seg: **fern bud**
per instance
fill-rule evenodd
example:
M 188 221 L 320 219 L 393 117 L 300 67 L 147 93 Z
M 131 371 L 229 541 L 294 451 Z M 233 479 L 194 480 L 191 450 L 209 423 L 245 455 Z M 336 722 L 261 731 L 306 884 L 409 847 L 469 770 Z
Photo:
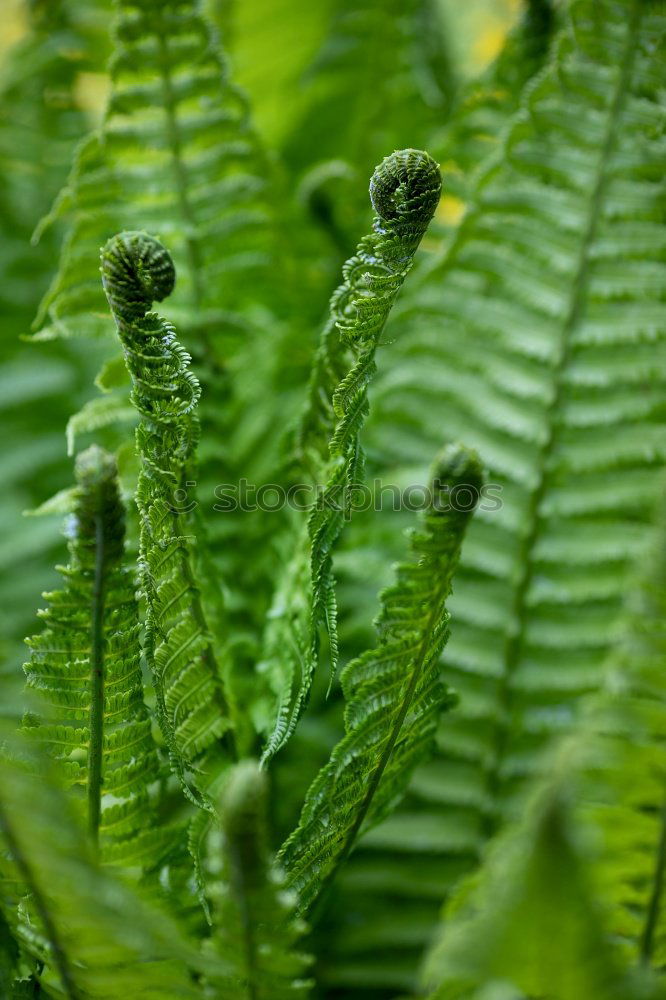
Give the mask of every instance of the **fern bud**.
M 95 561 L 95 555 L 101 541 L 103 546 L 105 561 L 112 562 L 120 559 L 123 551 L 124 529 L 124 511 L 117 487 L 117 468 L 113 456 L 94 444 L 78 456 L 76 463 L 77 490 L 75 511 L 76 527 L 75 538 L 72 544 L 72 554 L 84 569 Z M 103 534 L 98 538 L 98 530 Z
M 159 240 L 143 231 L 126 231 L 111 238 L 101 250 L 101 270 L 103 287 L 116 320 L 130 323 L 147 312 L 153 302 L 162 300 L 172 293 L 175 283 L 175 268 L 170 254 Z
M 379 217 L 374 226 L 379 233 L 393 228 L 404 238 L 406 231 L 417 240 L 421 238 L 432 218 L 440 198 L 441 180 L 438 163 L 426 152 L 413 149 L 405 149 L 391 153 L 376 167 L 370 182 L 370 196 L 373 208 Z
M 462 513 L 471 514 L 477 506 L 484 480 L 482 464 L 476 452 L 460 444 L 451 444 L 446 446 L 434 461 L 431 473 L 432 483 L 433 508 L 438 511 L 450 509 L 450 504 L 456 510 Z

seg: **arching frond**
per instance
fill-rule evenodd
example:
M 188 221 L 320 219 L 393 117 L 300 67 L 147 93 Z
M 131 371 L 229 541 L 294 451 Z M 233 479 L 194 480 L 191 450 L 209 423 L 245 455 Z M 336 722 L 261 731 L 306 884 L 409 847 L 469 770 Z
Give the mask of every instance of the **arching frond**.
M 376 214 L 371 235 L 365 237 L 343 268 L 343 282 L 331 298 L 331 318 L 324 330 L 314 362 L 306 409 L 299 436 L 302 465 L 308 465 L 323 490 L 295 547 L 295 554 L 279 587 L 265 636 L 263 667 L 278 698 L 277 720 L 263 756 L 273 755 L 289 738 L 308 698 L 317 659 L 321 627 L 328 633 L 333 675 L 337 660 L 336 601 L 331 552 L 346 520 L 351 516 L 354 488 L 362 482 L 363 454 L 360 444 L 360 433 L 369 409 L 367 389 L 376 369 L 374 358 L 391 309 L 411 267 L 417 249 L 436 208 L 440 190 L 438 166 L 426 153 L 409 149 L 391 154 L 377 167 L 371 179 L 370 194 Z
M 210 983 L 210 996 L 220 1000 L 290 1000 L 308 995 L 311 982 L 306 975 L 310 959 L 299 951 L 299 940 L 304 934 L 305 924 L 294 916 L 295 897 L 285 889 L 283 874 L 273 866 L 269 854 L 266 829 L 267 781 L 255 762 L 247 760 L 235 766 L 226 783 L 220 808 L 222 826 L 210 837 L 209 862 L 211 870 L 210 892 L 213 904 L 213 930 L 209 948 L 228 966 L 229 973 Z
M 149 787 L 158 775 L 158 758 L 151 734 L 151 721 L 144 703 L 140 663 L 139 620 L 132 575 L 124 563 L 124 513 L 118 492 L 115 464 L 111 456 L 94 447 L 78 456 L 75 508 L 69 535 L 70 564 L 61 570 L 65 583 L 64 589 L 48 594 L 49 606 L 40 616 L 44 622 L 44 631 L 30 639 L 31 657 L 25 667 L 28 687 L 40 702 L 40 717 L 29 716 L 24 723 L 26 733 L 43 744 L 56 760 L 68 786 L 79 791 L 90 837 L 99 847 L 102 860 L 126 866 L 156 866 L 169 835 L 158 827 L 149 799 Z
M 440 679 L 439 657 L 448 637 L 447 603 L 466 525 L 478 499 L 483 477 L 476 456 L 455 445 L 445 451 L 433 468 L 430 503 L 418 531 L 411 537 L 412 561 L 398 566 L 396 584 L 382 594 L 382 610 L 377 622 L 380 644 L 347 665 L 341 679 L 346 702 L 344 739 L 333 749 L 330 760 L 309 789 L 299 826 L 283 847 L 279 858 L 286 868 L 289 884 L 298 891 L 301 908 L 306 909 L 350 853 L 358 836 L 386 816 L 403 794 L 414 768 L 432 747 L 441 711 L 451 705 L 451 694 Z M 456 495 L 465 488 L 472 498 L 463 511 L 456 504 Z
M 170 253 L 155 239 L 144 233 L 130 232 L 115 236 L 102 250 L 102 281 L 116 322 L 132 384 L 131 400 L 142 418 L 135 437 L 142 464 L 136 496 L 140 520 L 140 556 L 147 609 L 146 652 L 156 689 L 158 716 L 174 765 L 187 791 L 190 770 L 194 784 L 210 781 L 212 774 L 194 778 L 208 750 L 226 760 L 230 751 L 232 721 L 212 637 L 201 602 L 193 565 L 193 551 L 196 540 L 193 524 L 182 511 L 182 495 L 187 494 L 189 476 L 193 476 L 198 427 L 196 408 L 201 388 L 188 367 L 189 357 L 175 338 L 175 329 L 148 308 L 170 294 L 176 278 Z

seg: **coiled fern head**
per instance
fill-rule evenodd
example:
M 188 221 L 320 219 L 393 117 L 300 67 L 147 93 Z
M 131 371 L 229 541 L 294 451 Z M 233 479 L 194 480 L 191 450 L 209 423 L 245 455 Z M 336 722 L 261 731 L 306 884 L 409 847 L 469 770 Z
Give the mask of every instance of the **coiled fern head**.
M 116 320 L 130 321 L 145 314 L 153 303 L 161 301 L 170 295 L 175 285 L 175 267 L 170 254 L 158 239 L 142 231 L 125 231 L 111 238 L 101 251 L 101 271 L 104 290 Z
M 441 178 L 438 164 L 427 152 L 409 148 L 394 152 L 383 159 L 374 171 L 370 183 L 370 196 L 373 208 L 377 215 L 374 226 L 376 231 L 385 232 L 390 229 L 400 231 L 403 240 L 411 231 L 416 242 L 420 240 L 432 218 L 438 203 L 441 191 Z

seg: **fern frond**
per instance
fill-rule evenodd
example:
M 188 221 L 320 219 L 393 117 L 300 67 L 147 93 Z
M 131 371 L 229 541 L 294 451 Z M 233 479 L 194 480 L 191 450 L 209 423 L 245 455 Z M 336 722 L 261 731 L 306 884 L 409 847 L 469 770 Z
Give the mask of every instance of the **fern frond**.
M 24 722 L 25 732 L 48 748 L 70 787 L 80 790 L 86 804 L 87 825 L 92 841 L 99 845 L 102 860 L 126 866 L 143 864 L 144 841 L 149 840 L 155 852 L 150 863 L 157 862 L 168 838 L 166 832 L 157 828 L 148 790 L 158 775 L 158 760 L 147 709 L 144 704 L 140 662 L 139 620 L 132 576 L 124 564 L 124 513 L 118 491 L 115 464 L 111 456 L 94 446 L 79 456 L 76 467 L 77 487 L 69 538 L 70 564 L 61 570 L 65 589 L 47 594 L 49 608 L 40 613 L 45 629 L 28 640 L 32 655 L 25 667 L 27 686 L 41 705 L 40 716 L 29 715 Z
M 427 964 L 427 979 L 439 987 L 438 998 L 465 996 L 461 984 L 467 982 L 468 991 L 499 977 L 532 995 L 547 991 L 556 1000 L 588 995 L 607 997 L 641 996 L 639 972 L 645 975 L 645 996 L 651 981 L 649 970 L 661 975 L 666 959 L 666 912 L 664 906 L 664 847 L 666 824 L 666 757 L 662 740 L 666 721 L 666 683 L 664 676 L 666 589 L 666 506 L 662 501 L 650 555 L 641 559 L 641 581 L 631 590 L 620 640 L 612 655 L 600 690 L 586 701 L 573 733 L 558 743 L 523 822 L 499 839 L 473 886 L 463 886 L 450 903 L 448 916 Z
M 331 297 L 331 319 L 324 329 L 316 357 L 299 438 L 302 464 L 308 463 L 323 491 L 296 545 L 294 555 L 279 586 L 266 633 L 262 665 L 278 698 L 277 722 L 264 752 L 264 760 L 278 751 L 289 738 L 307 701 L 317 661 L 320 628 L 327 630 L 331 653 L 331 678 L 335 672 L 337 659 L 336 599 L 332 567 L 332 550 L 346 520 L 351 516 L 353 487 L 362 481 L 363 456 L 359 436 L 369 409 L 367 390 L 376 368 L 375 356 L 385 324 L 436 207 L 441 184 L 437 165 L 427 153 L 409 149 L 390 154 L 374 171 L 370 185 L 370 197 L 376 213 L 372 233 L 364 238 L 343 268 L 343 282 Z M 304 601 L 298 593 L 310 594 Z
M 199 383 L 189 369 L 189 357 L 175 338 L 174 328 L 148 309 L 154 300 L 161 301 L 174 288 L 175 272 L 171 256 L 157 240 L 144 233 L 129 232 L 113 237 L 102 250 L 102 282 L 116 322 L 132 384 L 131 400 L 142 418 L 135 437 L 142 465 L 136 494 L 140 520 L 140 556 L 147 609 L 146 651 L 155 684 L 159 720 L 176 770 L 188 791 L 187 771 L 197 772 L 207 751 L 214 747 L 224 760 L 230 752 L 232 723 L 212 638 L 201 603 L 192 561 L 196 537 L 193 525 L 179 509 L 178 498 L 193 472 L 198 430 L 196 407 L 200 394 Z
M 307 977 L 309 958 L 297 949 L 306 928 L 302 921 L 294 916 L 295 897 L 285 889 L 283 874 L 270 861 L 266 825 L 267 781 L 255 762 L 247 760 L 237 765 L 231 773 L 224 789 L 220 810 L 222 825 L 210 838 L 211 895 L 213 903 L 213 936 L 209 946 L 229 968 L 229 974 L 210 983 L 217 989 L 209 994 L 219 1000 L 287 1000 L 308 995 L 311 982 Z
M 216 40 L 195 0 L 118 0 L 114 51 L 110 67 L 112 89 L 102 127 L 81 146 L 68 185 L 53 213 L 70 219 L 70 230 L 62 251 L 59 271 L 35 321 L 41 337 L 95 335 L 112 330 L 94 266 L 98 250 L 116 231 L 137 226 L 158 231 L 172 246 L 181 277 L 175 303 L 176 313 L 191 315 L 209 351 L 212 330 L 230 316 L 221 313 L 219 303 L 228 311 L 250 292 L 253 277 L 265 266 L 270 252 L 263 176 L 256 139 L 249 125 L 244 98 L 228 79 Z
M 36 960 L 34 974 L 44 995 L 59 1000 L 116 1000 L 121 995 L 157 1000 L 169 996 L 194 1000 L 202 995 L 193 982 L 189 970 L 208 971 L 206 965 L 175 923 L 133 891 L 98 868 L 91 855 L 90 847 L 45 761 L 38 756 L 26 762 L 13 754 L 16 749 L 23 750 L 9 738 L 13 753 L 0 756 L 0 906 L 23 952 Z
M 452 705 L 451 694 L 440 679 L 439 657 L 448 637 L 448 614 L 445 608 L 467 523 L 479 497 L 483 477 L 475 454 L 453 445 L 445 451 L 433 468 L 431 503 L 411 541 L 412 561 L 398 566 L 396 584 L 382 594 L 382 610 L 377 622 L 380 644 L 347 665 L 341 679 L 346 702 L 345 734 L 308 792 L 299 826 L 286 842 L 280 854 L 290 885 L 298 891 L 301 908 L 307 908 L 352 850 L 357 836 L 386 817 L 404 792 L 415 766 L 432 747 L 441 710 Z M 474 499 L 466 511 L 455 508 L 455 490 L 465 487 Z
M 659 95 L 664 75 L 657 56 L 666 22 L 658 7 L 604 2 L 571 4 L 569 22 L 546 69 L 526 88 L 517 117 L 478 182 L 466 215 L 442 263 L 419 285 L 411 283 L 392 314 L 395 364 L 374 382 L 372 415 L 366 429 L 368 448 L 397 481 L 407 481 L 430 455 L 442 430 L 478 449 L 501 507 L 482 511 L 470 527 L 450 609 L 457 626 L 444 654 L 447 681 L 460 693 L 460 708 L 441 731 L 435 761 L 417 776 L 404 807 L 368 839 L 348 867 L 356 886 L 372 881 L 362 905 L 373 935 L 367 954 L 378 972 L 405 948 L 381 918 L 389 890 L 407 921 L 413 913 L 426 941 L 440 901 L 465 871 L 476 867 L 486 841 L 519 806 L 531 777 L 541 769 L 545 746 L 572 723 L 580 697 L 597 686 L 621 608 L 635 551 L 644 543 L 664 461 L 666 376 L 663 238 L 663 106 Z M 384 889 L 374 873 L 399 849 L 408 873 L 425 854 L 438 879 L 422 879 L 418 889 L 405 878 L 388 878 Z M 417 814 L 423 833 L 418 850 L 405 848 L 405 833 Z M 330 962 L 341 976 L 343 959 L 337 952 Z M 351 527 L 349 545 L 361 544 Z M 354 905 L 346 893 L 340 907 Z

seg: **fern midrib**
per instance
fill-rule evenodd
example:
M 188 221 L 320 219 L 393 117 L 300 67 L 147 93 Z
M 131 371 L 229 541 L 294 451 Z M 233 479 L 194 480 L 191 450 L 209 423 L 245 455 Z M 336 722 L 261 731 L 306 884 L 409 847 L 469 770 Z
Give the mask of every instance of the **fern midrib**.
M 14 832 L 10 818 L 4 804 L 0 802 L 0 830 L 10 851 L 13 860 L 21 876 L 22 880 L 29 889 L 36 908 L 53 951 L 53 956 L 64 988 L 70 1000 L 84 1000 L 74 981 L 67 957 L 47 901 L 39 887 L 29 864 L 22 851 L 18 840 Z
M 101 509 L 95 515 L 95 559 L 91 614 L 91 640 L 90 673 L 91 701 L 89 720 L 90 730 L 88 758 L 88 825 L 91 838 L 94 844 L 98 845 L 101 807 L 104 707 L 104 619 L 105 597 L 105 527 Z
M 666 797 L 660 813 L 660 833 L 657 845 L 655 864 L 651 893 L 645 919 L 645 923 L 640 940 L 640 961 L 649 966 L 653 955 L 655 934 L 661 910 L 663 889 L 666 872 Z
M 496 803 L 500 780 L 500 766 L 507 748 L 509 732 L 507 722 L 511 705 L 512 691 L 511 679 L 521 657 L 527 620 L 527 597 L 535 572 L 534 553 L 541 529 L 540 509 L 549 484 L 549 461 L 557 444 L 558 432 L 557 415 L 561 406 L 565 375 L 571 356 L 571 336 L 581 316 L 589 270 L 589 250 L 596 234 L 607 180 L 606 165 L 615 143 L 617 123 L 627 91 L 633 65 L 641 13 L 639 0 L 634 0 L 628 26 L 624 52 L 612 101 L 608 110 L 608 121 L 591 190 L 590 207 L 580 246 L 569 306 L 561 329 L 559 357 L 554 370 L 552 400 L 546 411 L 548 432 L 538 458 L 538 481 L 531 497 L 526 518 L 529 527 L 517 556 L 521 572 L 515 589 L 511 618 L 514 627 L 507 637 L 504 650 L 502 675 L 498 695 L 498 715 L 495 727 L 493 764 L 487 778 L 487 787 L 493 808 L 486 815 L 484 823 L 487 836 L 493 836 L 500 824 Z
M 254 925 L 246 887 L 245 870 L 237 845 L 228 851 L 232 868 L 232 876 L 231 883 L 235 891 L 236 899 L 239 908 L 247 975 L 246 984 L 247 1000 L 258 1000 L 258 992 L 254 977 L 254 971 L 256 963 L 256 943 L 254 933 Z
M 413 671 L 398 714 L 371 779 L 355 820 L 345 839 L 343 848 L 322 881 L 318 897 L 323 900 L 325 892 L 333 880 L 339 867 L 347 860 L 368 812 L 390 759 L 410 706 L 428 654 L 429 642 L 440 614 L 441 602 L 445 600 L 449 585 L 449 575 L 445 573 L 442 585 L 437 590 L 432 609 L 425 626 L 418 651 L 413 661 Z

